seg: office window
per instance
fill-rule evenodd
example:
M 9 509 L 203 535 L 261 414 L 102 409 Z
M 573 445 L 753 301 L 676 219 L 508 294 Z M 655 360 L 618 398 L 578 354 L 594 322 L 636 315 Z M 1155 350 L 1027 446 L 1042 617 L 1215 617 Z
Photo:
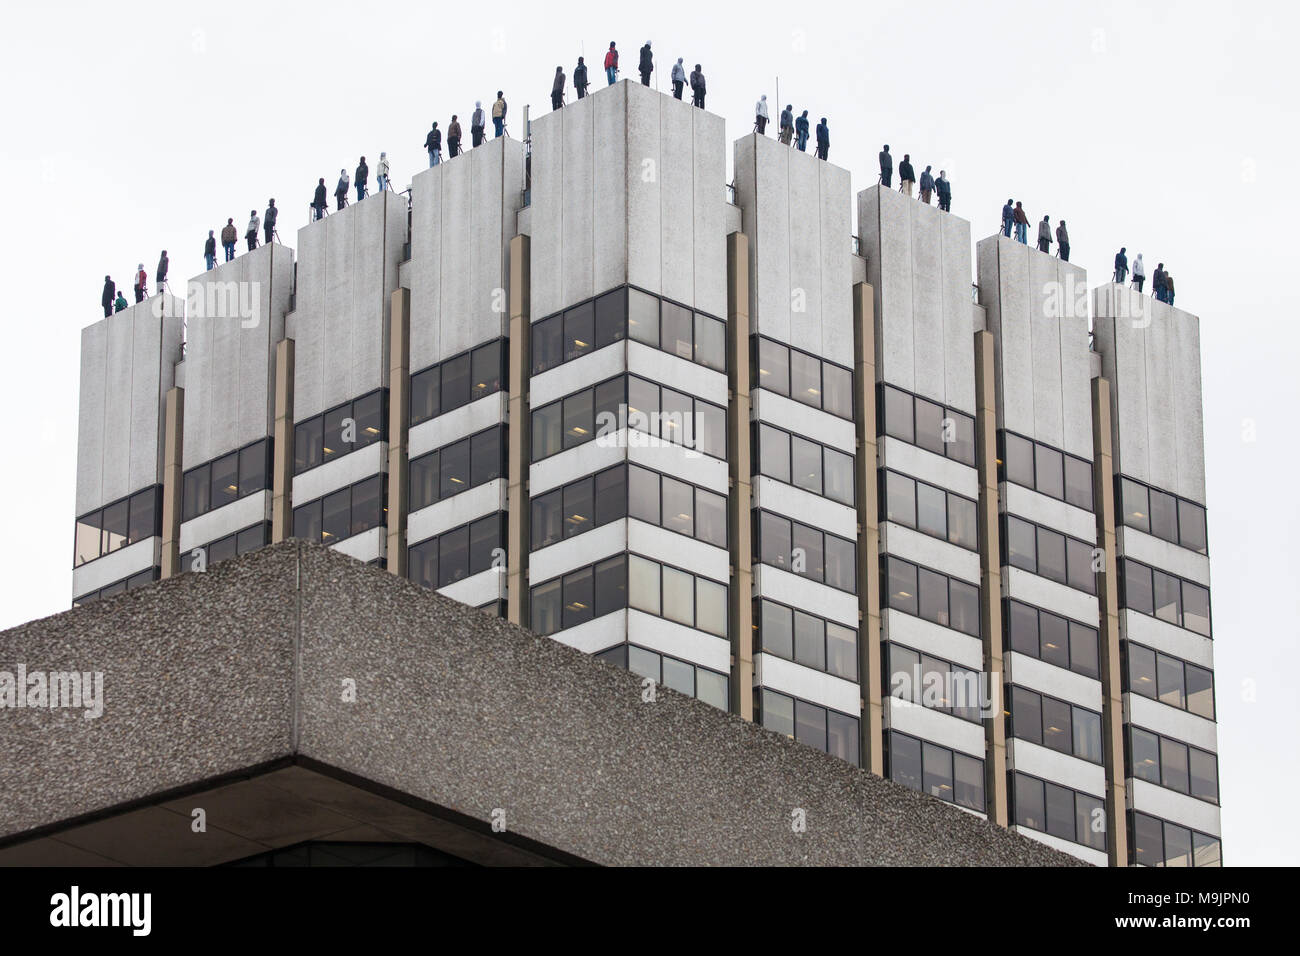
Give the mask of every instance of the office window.
M 726 460 L 727 454 L 726 413 L 725 409 L 697 399 L 695 403 L 695 420 L 694 447 L 703 453 L 722 460 Z
M 827 726 L 827 752 L 856 766 L 859 762 L 859 723 L 857 719 L 831 710 L 826 710 Z
M 1185 668 L 1188 711 L 1211 720 L 1215 717 L 1213 693 L 1213 676 L 1211 671 L 1188 663 Z
M 664 476 L 661 481 L 662 520 L 664 528 L 690 536 L 694 534 L 694 488 L 689 484 Z
M 1157 682 L 1156 653 L 1152 650 L 1127 641 L 1126 647 L 1128 690 L 1153 699 L 1158 699 Z
M 1082 675 L 1096 679 L 1100 678 L 1099 663 L 1099 637 L 1096 629 L 1071 621 L 1069 627 L 1070 669 Z
M 1206 553 L 1207 549 L 1206 517 L 1204 509 L 1194 503 L 1179 499 L 1178 506 L 1178 522 L 1180 538 L 1179 543 L 1183 546 L 1201 553 Z
M 790 571 L 791 541 L 791 522 L 768 512 L 759 512 L 759 532 L 760 562 Z
M 926 534 L 943 539 L 947 538 L 947 495 L 943 490 L 921 482 L 916 482 L 917 516 L 917 529 Z
M 949 605 L 950 627 L 973 636 L 980 636 L 980 620 L 979 591 L 976 586 L 954 579 L 949 579 L 950 600 Z
M 885 560 L 887 566 L 888 586 L 888 607 L 914 615 L 918 614 L 917 569 L 915 565 L 888 556 Z
M 1190 795 L 1197 798 L 1217 803 L 1219 798 L 1218 794 L 1217 761 L 1215 755 L 1197 748 L 1189 748 L 1189 761 Z
M 1040 527 L 1036 529 L 1037 545 L 1037 574 L 1063 584 L 1068 581 L 1066 561 L 1066 540 L 1064 536 L 1047 528 Z
M 594 526 L 594 501 L 593 496 L 594 478 L 588 477 L 570 483 L 562 489 L 563 533 L 565 538 L 569 538 L 588 530 Z
M 1133 816 L 1133 856 L 1135 864 L 1149 866 L 1160 866 L 1164 864 L 1163 830 L 1161 821 L 1136 812 Z
M 826 412 L 848 420 L 853 420 L 853 396 L 852 387 L 853 373 L 849 370 L 827 362 L 823 366 L 823 407 Z
M 385 488 L 383 476 L 377 475 L 355 484 L 352 488 L 349 533 L 356 534 L 381 526 L 384 521 L 383 497 Z
M 659 684 L 662 675 L 661 671 L 662 657 L 656 653 L 633 645 L 628 645 L 628 667 L 630 671 L 644 678 L 648 678 Z
M 351 450 L 350 443 L 345 441 L 345 431 L 352 431 L 345 423 L 345 419 L 351 418 L 351 408 L 349 403 L 339 407 L 325 412 L 323 416 L 323 461 L 329 461 L 341 456 Z
M 661 610 L 660 587 L 660 565 L 635 555 L 628 555 L 628 606 L 655 615 L 659 615 Z
M 694 626 L 694 577 L 689 573 L 668 567 L 662 567 L 663 617 L 688 626 Z
M 1050 749 L 1067 754 L 1073 753 L 1073 742 L 1070 705 L 1050 697 L 1041 697 L 1043 721 L 1043 744 Z
M 1159 570 L 1153 570 L 1153 597 L 1155 617 L 1175 625 L 1181 625 L 1182 617 L 1180 580 Z
M 760 624 L 760 647 L 763 652 L 772 654 L 789 660 L 793 660 L 793 612 L 790 608 L 765 600 L 760 602 L 759 618 Z
M 1005 519 L 1007 563 L 1011 566 L 1034 572 L 1037 567 L 1035 539 L 1036 540 L 1035 526 L 1009 515 Z
M 821 619 L 799 611 L 794 611 L 794 660 L 798 663 L 819 670 L 825 670 L 825 622 Z
M 658 347 L 664 351 L 687 360 L 693 360 L 693 315 L 691 311 L 679 305 L 663 300 L 660 304 L 660 342 Z
M 563 448 L 568 449 L 583 443 L 593 437 L 594 423 L 593 392 L 589 388 L 563 399 Z
M 1121 505 L 1123 509 L 1123 524 L 1148 533 L 1151 529 L 1147 487 L 1126 478 L 1121 478 Z
M 136 493 L 129 499 L 127 537 L 126 544 L 133 544 L 159 534 L 161 517 L 159 505 L 160 489 L 155 486 Z
M 916 445 L 940 455 L 946 455 L 945 430 L 944 426 L 945 414 L 943 407 L 922 398 L 915 398 Z
M 211 462 L 211 477 L 212 485 L 210 497 L 211 507 L 214 510 L 239 499 L 239 475 L 238 453 L 230 453 Z
M 1008 432 L 1003 432 L 1004 448 L 1004 475 L 1006 480 L 1033 489 L 1035 472 L 1034 461 L 1034 444 L 1028 440 Z
M 268 443 L 263 439 L 240 450 L 239 455 L 239 475 L 238 480 L 239 496 L 243 496 L 257 491 L 264 490 L 269 486 L 267 481 L 268 473 L 267 463 Z
M 412 375 L 410 381 L 410 426 L 414 426 L 441 414 L 440 390 L 441 386 L 441 366 L 435 366 Z M 301 463 L 297 470 L 303 470 Z
M 660 390 L 660 438 L 690 447 L 693 442 L 693 404 L 691 396 L 663 386 Z
M 947 413 L 952 422 L 952 439 L 948 443 L 948 457 L 973 467 L 976 463 L 975 444 L 975 427 L 974 418 L 948 409 Z
M 826 712 L 824 708 L 796 699 L 795 704 L 795 718 L 796 740 L 801 743 L 812 746 L 822 751 L 826 751 Z
M 791 436 L 785 432 L 765 424 L 759 424 L 757 449 L 759 458 L 757 472 L 785 483 L 791 483 L 790 456 Z
M 947 538 L 953 544 L 969 550 L 978 550 L 977 507 L 974 501 L 952 494 L 947 494 Z
M 469 441 L 471 466 L 470 473 L 470 487 L 477 487 L 487 482 L 501 477 L 502 451 L 502 432 L 500 428 L 492 428 L 472 436 Z
M 1125 607 L 1149 615 L 1154 615 L 1154 601 L 1151 569 L 1145 566 L 1132 561 L 1124 561 L 1124 589 Z
M 821 361 L 814 357 L 791 349 L 789 353 L 790 373 L 790 397 L 798 401 L 816 408 L 821 408 Z
M 632 375 L 628 380 L 628 427 L 646 432 L 653 435 L 658 435 L 659 393 L 658 386 Z
M 832 587 L 852 593 L 857 593 L 856 570 L 856 543 L 830 534 L 825 536 L 825 583 Z
M 598 441 L 603 439 L 607 448 L 612 438 L 625 424 L 622 420 L 624 409 L 626 382 L 625 378 L 619 377 L 597 384 L 594 389 L 594 404 L 596 435 Z
M 822 532 L 793 521 L 792 526 L 792 570 L 815 581 L 825 581 L 825 566 L 823 545 L 824 541 Z
M 697 313 L 694 318 L 695 325 L 694 362 L 720 372 L 726 372 L 726 324 L 713 318 Z
M 791 438 L 792 470 L 792 483 L 796 486 L 820 495 L 822 491 L 822 449 L 820 445 L 796 436 Z
M 1093 549 L 1088 543 L 1071 538 L 1066 538 L 1067 577 L 1066 584 L 1090 594 L 1096 593 L 1096 578 L 1092 569 Z
M 1193 831 L 1192 835 L 1193 847 L 1193 867 L 1221 867 L 1221 848 L 1219 840 L 1204 834 Z
M 794 699 L 785 695 L 764 689 L 761 696 L 762 706 L 762 721 L 765 728 L 790 737 L 795 736 Z
M 1060 838 L 1073 841 L 1077 835 L 1075 814 L 1074 791 L 1049 782 L 1044 782 L 1045 792 L 1046 833 Z
M 627 562 L 625 556 L 621 555 L 598 562 L 594 567 L 595 614 L 598 617 L 627 607 Z
M 1148 490 L 1151 513 L 1151 533 L 1168 541 L 1178 542 L 1178 518 L 1177 499 L 1173 496 L 1153 488 Z
M 305 505 L 295 508 L 293 513 L 294 529 L 294 537 L 299 539 L 318 542 L 322 540 L 322 501 L 318 499 Z
M 1191 852 L 1191 833 L 1189 829 L 1166 822 L 1164 826 L 1165 867 L 1192 867 Z
M 1161 782 L 1163 786 L 1181 793 L 1189 793 L 1188 747 L 1184 744 L 1161 736 L 1159 740 L 1159 754 L 1161 770 Z
M 295 473 L 300 473 L 321 464 L 323 460 L 323 420 L 319 415 L 295 426 Z M 201 511 L 207 511 L 205 490 L 204 495 L 205 504 Z
M 896 782 L 915 790 L 923 790 L 922 769 L 921 740 L 898 733 L 890 733 L 890 778 Z
M 984 771 L 982 761 L 959 753 L 953 752 L 954 768 L 954 802 L 961 806 L 981 812 L 985 811 L 984 786 Z
M 442 448 L 439 454 L 439 499 L 449 498 L 471 487 L 470 455 L 470 443 L 468 439 L 463 439 Z
M 887 655 L 886 666 L 886 673 L 888 681 L 888 695 L 915 703 L 922 702 L 921 671 L 921 659 L 919 653 L 895 644 L 885 644 L 884 648 Z
M 698 539 L 722 548 L 727 548 L 726 506 L 727 498 L 702 489 L 695 489 L 695 535 Z
M 129 500 L 124 499 L 108 506 L 103 510 L 102 527 L 103 527 L 102 552 L 107 554 L 117 550 L 125 545 L 128 537 L 129 527 Z
M 694 696 L 695 688 L 695 669 L 693 665 L 667 656 L 661 656 L 662 682 L 665 687 L 688 696 Z
M 1043 611 L 1039 613 L 1039 657 L 1045 662 L 1068 669 L 1070 656 L 1068 638 L 1069 630 L 1068 621 L 1056 615 Z
M 384 409 L 384 393 L 379 390 L 357 399 L 352 403 L 353 433 L 353 441 L 347 450 L 354 450 L 381 440 L 385 432 Z
M 602 471 L 596 475 L 594 484 L 595 506 L 595 524 L 599 526 L 626 516 L 628 493 L 625 467 L 621 465 Z
M 539 634 L 548 635 L 555 633 L 561 629 L 562 611 L 562 581 L 556 580 L 532 588 L 530 604 L 532 630 Z
M 532 419 L 532 461 L 539 461 L 561 450 L 563 430 L 562 425 L 562 403 L 557 401 L 534 411 Z
M 1042 493 L 1058 499 L 1064 499 L 1063 457 L 1060 451 L 1038 444 L 1035 449 L 1035 488 Z
M 790 351 L 778 343 L 762 338 L 758 338 L 758 374 L 755 386 L 786 396 L 790 395 Z
M 445 413 L 467 404 L 471 399 L 471 355 L 467 353 L 444 362 L 442 366 L 442 408 Z
M 915 439 L 912 397 L 906 393 L 889 386 L 883 386 L 884 428 L 886 434 L 912 444 Z
M 1072 709 L 1073 755 L 1097 764 L 1102 763 L 1102 744 L 1101 715 L 1078 707 Z
M 351 518 L 351 488 L 345 488 L 325 496 L 322 500 L 322 538 L 326 544 L 334 544 L 350 536 Z
M 1211 633 L 1210 616 L 1210 601 L 1208 589 L 1184 580 L 1182 584 L 1182 626 L 1208 637 Z
M 532 499 L 532 515 L 531 546 L 533 550 L 539 550 L 557 542 L 562 539 L 563 529 L 561 518 L 562 512 L 562 491 L 558 489 Z
M 917 522 L 914 480 L 902 474 L 886 470 L 884 475 L 886 520 L 914 528 Z
M 563 612 L 563 625 L 566 629 L 586 622 L 592 619 L 594 604 L 593 579 L 593 568 L 587 567 L 564 576 L 562 588 Z
M 1160 738 L 1154 734 L 1133 726 L 1130 730 L 1130 770 L 1133 777 L 1161 786 L 1160 760 Z
M 561 364 L 564 352 L 564 333 L 562 316 L 557 315 L 535 323 L 531 328 L 532 374 L 537 375 Z
M 95 559 L 100 556 L 102 539 L 102 512 L 96 511 L 77 519 L 75 530 L 74 551 L 74 567 Z M 190 477 L 186 476 L 186 486 Z
M 830 448 L 823 448 L 824 493 L 826 497 L 851 507 L 855 506 L 855 482 L 853 457 Z
M 1183 663 L 1179 660 L 1162 654 L 1156 654 L 1156 663 L 1157 698 L 1163 703 L 1182 709 L 1186 709 L 1186 700 Z
M 1015 601 L 1009 603 L 1007 616 L 1010 644 L 1010 648 L 1013 652 L 1022 653 L 1036 658 L 1040 656 L 1037 610 Z
M 469 576 L 469 527 L 462 527 L 443 533 L 439 538 L 439 587 L 445 587 Z
M 923 568 L 918 568 L 919 616 L 925 619 L 944 626 L 948 626 L 948 582 L 945 576 Z
M 499 514 L 492 514 L 471 523 L 469 527 L 469 574 L 476 574 L 490 569 L 498 564 L 497 558 L 504 555 L 504 542 L 502 538 L 503 525 Z
M 600 296 L 594 301 L 595 348 L 598 349 L 621 340 L 625 337 L 626 317 L 626 296 L 633 294 L 633 290 L 616 289 Z
M 828 673 L 854 681 L 858 680 L 857 636 L 855 630 L 827 620 L 826 625 L 826 669 Z
M 700 577 L 695 577 L 696 593 L 696 627 L 707 632 L 723 637 L 728 636 L 727 609 L 727 589 L 725 585 Z
M 629 516 L 657 526 L 660 524 L 659 475 L 635 465 L 628 465 L 629 477 Z
M 1038 744 L 1043 744 L 1043 725 L 1042 698 L 1034 692 L 1012 685 L 1010 695 L 1012 728 L 1014 737 Z
M 563 318 L 563 361 L 567 362 L 593 351 L 595 338 L 595 311 L 594 302 L 588 302 L 565 311 Z
M 1077 791 L 1074 795 L 1075 809 L 1075 841 L 1091 848 L 1104 851 L 1107 847 L 1107 829 L 1103 802 L 1097 798 Z
M 1068 503 L 1089 511 L 1093 511 L 1093 484 L 1092 467 L 1089 462 L 1067 455 L 1064 460 L 1065 499 Z
M 630 338 L 655 348 L 659 348 L 660 338 L 660 304 L 658 299 L 639 290 L 630 288 L 627 290 L 628 300 L 628 334 Z
M 934 745 L 928 742 L 923 742 L 922 751 L 923 777 L 923 791 L 950 802 L 953 798 L 952 763 L 952 752 L 945 748 Z

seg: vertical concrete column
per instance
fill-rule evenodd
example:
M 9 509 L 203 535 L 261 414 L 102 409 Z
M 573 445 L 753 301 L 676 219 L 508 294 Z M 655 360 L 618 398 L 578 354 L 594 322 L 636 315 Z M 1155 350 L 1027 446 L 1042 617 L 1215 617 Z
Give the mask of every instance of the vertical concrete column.
M 388 497 L 386 565 L 389 572 L 402 577 L 407 575 L 406 528 L 409 499 L 408 448 L 409 415 L 410 289 L 398 287 L 391 295 L 390 353 L 389 362 L 388 479 Z
M 530 463 L 530 411 L 528 399 L 531 307 L 530 298 L 530 237 L 518 234 L 509 241 L 509 368 L 507 530 L 507 619 L 514 623 L 529 627 L 527 556 L 530 550 L 530 526 L 527 487 Z
M 753 592 L 751 503 L 752 495 L 750 418 L 751 410 L 749 337 L 750 329 L 749 303 L 750 299 L 749 248 L 747 236 L 737 231 L 727 236 L 727 313 L 729 397 L 727 418 L 729 461 L 728 523 L 731 568 L 729 598 L 729 615 L 732 634 L 731 689 L 731 710 L 746 720 L 754 720 Z
M 275 352 L 273 450 L 272 473 L 272 517 L 271 542 L 277 543 L 291 537 L 293 533 L 292 506 L 292 486 L 295 454 L 294 409 L 295 340 L 285 338 L 277 343 Z
M 979 485 L 978 520 L 981 573 L 981 628 L 984 670 L 991 683 L 991 690 L 999 701 L 1003 691 L 1003 636 L 1001 614 L 1001 564 L 998 515 L 999 511 L 995 357 L 993 333 L 981 331 L 975 334 L 976 422 L 977 469 Z M 986 810 L 989 820 L 1005 827 L 1009 824 L 1006 760 L 1005 706 L 999 706 L 984 721 L 986 736 L 985 769 Z
M 856 491 L 858 508 L 857 561 L 857 588 L 859 603 L 859 679 L 861 691 L 860 765 L 878 775 L 884 775 L 884 745 L 882 678 L 878 468 L 877 435 L 874 289 L 868 283 L 856 283 L 852 293 L 854 324 L 854 411 L 856 426 Z
M 1111 866 L 1127 866 L 1126 792 L 1122 728 L 1123 714 L 1122 704 L 1118 598 L 1119 574 L 1117 552 L 1113 471 L 1110 389 L 1108 380 L 1099 376 L 1091 379 L 1094 456 L 1094 494 L 1098 547 L 1102 549 L 1103 564 L 1098 577 L 1100 609 L 1100 664 L 1102 683 L 1103 757 L 1106 771 L 1105 805 L 1109 862 Z
M 164 452 L 161 563 L 161 578 L 170 578 L 180 572 L 179 539 L 183 500 L 183 468 L 184 388 L 174 387 L 166 392 L 164 415 Z

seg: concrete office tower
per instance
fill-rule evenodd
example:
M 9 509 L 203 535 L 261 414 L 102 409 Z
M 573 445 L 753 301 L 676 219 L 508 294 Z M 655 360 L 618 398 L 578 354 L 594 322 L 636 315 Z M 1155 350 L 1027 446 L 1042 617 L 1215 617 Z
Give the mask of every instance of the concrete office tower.
M 736 196 L 749 249 L 747 300 L 749 348 L 756 380 L 749 382 L 753 449 L 752 501 L 754 538 L 753 604 L 755 720 L 854 763 L 860 763 L 862 692 L 859 681 L 856 481 L 852 354 L 854 349 L 849 172 L 754 133 L 735 143 Z
M 1109 388 L 1119 590 L 1118 635 L 1123 651 L 1123 735 L 1127 773 L 1129 862 L 1150 865 L 1218 865 L 1220 825 L 1207 536 L 1199 317 L 1111 283 L 1093 290 L 1096 347 Z
M 178 556 L 181 568 L 188 569 L 198 560 L 209 563 L 262 547 L 271 541 L 272 491 L 272 455 L 275 420 L 276 376 L 275 352 L 285 335 L 285 320 L 293 290 L 293 250 L 274 242 L 192 278 L 187 287 L 186 346 L 184 360 L 177 368 L 177 383 L 183 391 L 182 515 Z
M 976 399 L 969 223 L 876 185 L 858 194 L 861 243 L 874 300 L 874 350 L 879 416 L 881 615 L 882 662 L 891 695 L 885 700 L 886 772 L 891 778 L 976 812 L 1001 821 L 1001 750 L 986 745 L 978 678 L 986 669 L 983 639 L 996 638 L 997 623 L 980 614 L 988 590 L 981 580 L 981 526 L 977 517 L 981 485 L 976 467 Z
M 390 307 L 408 232 L 407 202 L 395 193 L 383 192 L 299 229 L 294 311 L 285 316 L 286 335 L 295 343 L 293 367 L 294 473 L 292 482 L 293 534 L 297 537 L 324 541 L 365 562 L 381 562 L 386 556 L 387 441 Z
M 1004 704 L 1010 718 L 1006 755 L 1010 824 L 1025 834 L 1103 866 L 1107 863 L 1108 835 L 1122 822 L 1106 810 L 1107 768 L 1103 728 L 1102 652 L 1099 631 L 1097 524 L 1094 502 L 1094 455 L 1086 271 L 1009 239 L 994 235 L 977 244 L 979 291 L 992 341 L 992 376 L 997 425 L 999 522 Z
M 169 294 L 161 294 L 90 325 L 82 330 L 73 584 L 73 604 L 108 596 L 158 579 L 163 535 L 162 485 L 164 480 L 166 396 L 174 381 L 174 365 L 181 357 L 185 303 Z
M 634 84 L 620 83 L 532 123 L 528 336 L 531 455 L 528 477 L 528 547 L 529 617 L 533 628 L 721 707 L 728 707 L 730 667 L 726 336 L 727 292 L 724 125 L 721 118 Z
M 393 326 L 394 411 L 406 410 L 410 417 L 393 430 L 396 447 L 403 450 L 404 463 L 394 468 L 394 478 L 409 478 L 409 485 L 390 497 L 390 533 L 406 512 L 404 541 L 390 534 L 390 570 L 404 572 L 392 562 L 409 559 L 404 571 L 411 579 L 473 606 L 503 610 L 506 597 L 505 550 L 508 322 L 507 311 L 511 248 L 523 195 L 525 168 L 523 143 L 502 136 L 413 177 L 411 259 L 402 266 L 402 291 L 409 290 L 409 308 L 404 308 L 399 292 Z M 403 365 L 410 371 L 409 401 L 400 378 Z M 409 342 L 408 355 L 402 356 L 403 335 Z

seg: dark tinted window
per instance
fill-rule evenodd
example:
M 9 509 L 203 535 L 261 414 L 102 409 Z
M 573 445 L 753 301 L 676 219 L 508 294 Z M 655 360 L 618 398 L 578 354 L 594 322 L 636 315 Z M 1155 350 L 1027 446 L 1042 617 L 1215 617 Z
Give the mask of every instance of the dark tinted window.
M 501 340 L 496 340 L 474 349 L 471 358 L 471 384 L 472 400 L 501 390 L 502 361 Z
M 567 362 L 589 353 L 594 349 L 595 337 L 595 313 L 594 302 L 588 302 L 570 309 L 564 313 L 563 320 L 564 325 L 563 360 Z
M 411 393 L 410 402 L 410 425 L 414 426 L 437 416 L 441 413 L 440 390 L 441 384 L 441 370 L 438 365 L 411 376 L 410 384 Z

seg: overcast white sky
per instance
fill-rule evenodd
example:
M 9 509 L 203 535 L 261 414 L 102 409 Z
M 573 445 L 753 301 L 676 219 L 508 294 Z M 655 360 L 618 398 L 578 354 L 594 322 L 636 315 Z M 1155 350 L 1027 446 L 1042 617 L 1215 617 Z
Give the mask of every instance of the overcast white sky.
M 174 280 L 199 273 L 206 232 L 278 198 L 283 239 L 293 245 L 317 179 L 387 150 L 399 186 L 427 164 L 422 146 L 427 128 L 505 89 L 517 135 L 525 102 L 547 110 L 553 69 L 585 52 L 596 84 L 603 48 L 616 39 L 631 74 L 637 47 L 652 40 L 662 89 L 677 55 L 705 66 L 709 107 L 727 120 L 729 140 L 750 132 L 754 100 L 766 91 L 776 120 L 777 96 L 830 121 L 832 161 L 851 170 L 855 191 L 875 182 L 879 145 L 950 172 L 954 213 L 972 221 L 975 240 L 994 233 L 1006 197 L 1021 199 L 1032 221 L 1046 214 L 1069 221 L 1073 258 L 1099 284 L 1120 244 L 1170 266 L 1180 307 L 1201 316 L 1225 862 L 1300 864 L 1300 817 L 1289 804 L 1300 782 L 1300 675 L 1296 427 L 1298 327 L 1295 264 L 1297 123 L 1294 37 L 1300 22 L 1294 4 L 957 2 L 560 3 L 83 3 L 45 1 L 7 6 L 0 62 L 0 180 L 5 190 L 0 248 L 8 313 L 0 356 L 0 397 L 12 426 L 0 474 L 6 533 L 0 544 L 0 628 L 66 609 L 70 601 L 80 329 L 101 317 L 99 297 L 106 272 L 124 286 L 138 261 L 152 273 L 162 247 L 169 250 Z

